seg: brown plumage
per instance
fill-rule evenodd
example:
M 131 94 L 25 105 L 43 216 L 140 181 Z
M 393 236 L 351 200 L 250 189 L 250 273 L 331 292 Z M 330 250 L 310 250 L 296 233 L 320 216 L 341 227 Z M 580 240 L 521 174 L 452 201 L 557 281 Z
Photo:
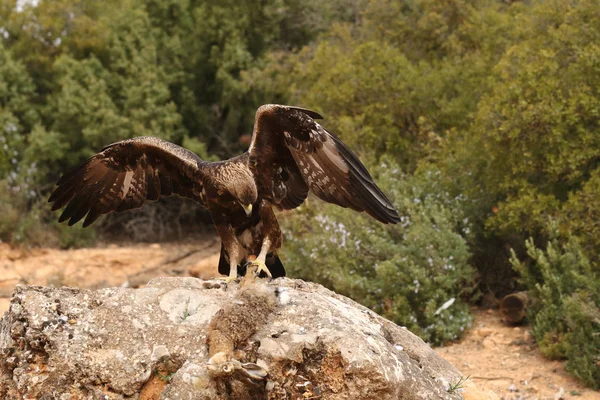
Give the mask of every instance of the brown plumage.
M 283 276 L 285 272 L 276 254 L 281 244 L 281 233 L 273 209 L 289 210 L 297 207 L 305 201 L 309 190 L 322 200 L 368 214 L 385 224 L 399 222 L 399 216 L 392 204 L 373 181 L 368 171 L 353 152 L 338 138 L 315 121 L 323 117 L 315 112 L 295 107 L 276 105 L 263 105 L 257 111 L 252 140 L 248 152 L 228 160 L 217 162 L 206 162 L 184 148 L 154 137 L 139 137 L 111 144 L 63 176 L 49 199 L 53 211 L 67 205 L 59 219 L 71 225 L 84 218 L 84 226 L 90 225 L 101 215 L 115 211 L 119 212 L 140 207 L 147 201 L 154 201 L 174 193 L 194 200 L 209 209 L 217 231 L 222 240 L 222 253 L 218 270 L 233 279 L 237 276 L 237 268 L 245 263 L 249 255 L 258 255 L 254 262 L 263 273 Z

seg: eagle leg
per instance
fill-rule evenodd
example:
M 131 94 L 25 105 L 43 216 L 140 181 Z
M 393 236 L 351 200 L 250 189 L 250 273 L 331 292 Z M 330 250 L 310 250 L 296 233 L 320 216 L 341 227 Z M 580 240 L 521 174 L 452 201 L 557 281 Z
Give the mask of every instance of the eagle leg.
M 237 264 L 230 263 L 230 271 L 228 276 L 224 277 L 225 276 L 217 277 L 218 280 L 222 280 L 227 284 L 228 284 L 233 281 L 237 280 L 238 276 L 237 269 Z
M 238 270 L 237 272 L 238 265 L 241 260 L 239 256 L 239 251 L 235 245 L 231 247 L 231 251 L 227 252 L 229 253 L 228 259 L 229 257 L 229 267 L 230 265 L 229 274 L 227 277 L 218 277 L 217 280 L 224 280 L 226 284 L 228 284 L 233 281 L 235 281 L 238 277 Z

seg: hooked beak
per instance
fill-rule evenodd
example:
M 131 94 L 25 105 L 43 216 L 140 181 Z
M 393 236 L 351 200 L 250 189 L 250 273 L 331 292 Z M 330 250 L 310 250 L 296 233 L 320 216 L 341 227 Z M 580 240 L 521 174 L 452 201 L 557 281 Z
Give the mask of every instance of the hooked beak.
M 245 211 L 247 216 L 251 216 L 252 212 L 252 204 L 249 204 L 245 206 L 243 204 L 242 207 L 243 207 Z

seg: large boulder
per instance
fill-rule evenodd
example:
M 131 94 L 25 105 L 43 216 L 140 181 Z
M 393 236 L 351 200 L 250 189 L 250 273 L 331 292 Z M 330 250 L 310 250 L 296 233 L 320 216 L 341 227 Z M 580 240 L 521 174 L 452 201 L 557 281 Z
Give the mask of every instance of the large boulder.
M 269 371 L 266 379 L 257 381 L 231 376 L 229 382 L 217 381 L 207 371 L 208 353 L 207 338 L 210 321 L 221 309 L 234 310 L 240 285 L 189 278 L 159 278 L 140 289 L 118 288 L 87 290 L 20 285 L 16 287 L 9 310 L 0 321 L 0 399 L 228 399 L 435 399 L 488 398 L 468 381 L 453 388 L 463 377 L 459 371 L 440 357 L 423 341 L 405 329 L 397 326 L 364 307 L 317 284 L 283 278 L 260 284 L 277 289 L 278 299 L 263 325 L 244 343 L 237 343 L 235 357 Z

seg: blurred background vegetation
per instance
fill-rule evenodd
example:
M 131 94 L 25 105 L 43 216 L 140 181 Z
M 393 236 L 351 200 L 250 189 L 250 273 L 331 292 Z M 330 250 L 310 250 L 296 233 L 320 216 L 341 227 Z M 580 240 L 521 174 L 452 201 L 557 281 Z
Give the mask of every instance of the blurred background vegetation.
M 285 261 L 294 276 L 318 281 L 363 303 L 435 343 L 456 339 L 469 326 L 468 304 L 491 292 L 498 297 L 518 289 L 528 289 L 536 302 L 529 315 L 538 344 L 548 357 L 569 359 L 568 370 L 595 388 L 600 387 L 600 10 L 597 0 L 504 1 L 500 0 L 263 0 L 259 1 L 159 0 L 86 0 L 26 1 L 2 0 L 0 8 L 0 240 L 27 245 L 80 246 L 93 243 L 97 235 L 122 234 L 134 240 L 159 240 L 210 225 L 206 214 L 181 199 L 168 199 L 133 213 L 106 217 L 94 230 L 59 226 L 44 201 L 61 173 L 113 141 L 140 135 L 155 135 L 190 148 L 205 159 L 226 157 L 243 152 L 249 143 L 255 110 L 262 103 L 289 103 L 314 109 L 326 116 L 325 126 L 343 138 L 366 162 L 400 211 L 404 221 L 396 226 L 383 226 L 355 213 L 311 200 L 298 211 L 282 216 L 286 236 Z

